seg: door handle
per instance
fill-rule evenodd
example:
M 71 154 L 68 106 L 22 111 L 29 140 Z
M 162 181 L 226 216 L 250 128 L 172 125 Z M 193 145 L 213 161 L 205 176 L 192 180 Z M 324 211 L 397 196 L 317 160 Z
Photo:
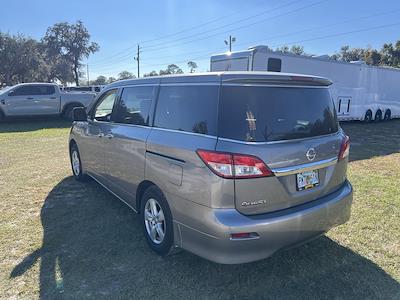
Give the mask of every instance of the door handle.
M 104 137 L 104 133 L 100 133 L 97 135 L 99 138 L 103 138 Z
M 28 100 L 33 100 L 35 98 L 31 97 L 27 97 Z
M 4 99 L 1 99 L 0 102 L 1 104 L 5 105 L 6 104 Z
M 106 138 L 111 139 L 114 137 L 112 134 L 109 134 L 105 135 Z
M 57 97 L 50 97 L 50 99 L 57 99 Z

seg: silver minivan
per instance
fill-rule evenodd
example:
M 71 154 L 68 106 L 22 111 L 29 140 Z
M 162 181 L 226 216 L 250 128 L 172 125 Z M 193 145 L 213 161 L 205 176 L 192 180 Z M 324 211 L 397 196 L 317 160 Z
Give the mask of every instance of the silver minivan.
M 339 126 L 329 89 L 330 81 L 324 78 L 304 75 L 264 72 L 222 72 L 159 77 L 121 81 L 105 86 L 90 108 L 75 108 L 69 145 L 73 174 L 78 181 L 90 176 L 140 215 L 143 231 L 150 248 L 160 255 L 167 255 L 177 246 L 212 261 L 228 264 L 249 262 L 265 258 L 277 251 L 311 240 L 349 219 L 352 200 L 352 188 L 346 177 L 350 141 Z

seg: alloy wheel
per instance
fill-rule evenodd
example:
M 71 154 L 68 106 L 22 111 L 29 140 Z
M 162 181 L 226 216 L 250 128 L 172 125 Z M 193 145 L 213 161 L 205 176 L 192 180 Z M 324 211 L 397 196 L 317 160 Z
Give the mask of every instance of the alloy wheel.
M 146 228 L 147 233 L 153 243 L 157 244 L 161 244 L 164 239 L 166 231 L 166 224 L 165 220 L 164 213 L 160 205 L 153 197 L 147 200 L 144 211 L 144 220 Z
M 73 150 L 72 155 L 72 165 L 73 171 L 76 176 L 79 176 L 80 172 L 80 162 L 78 152 L 75 150 Z

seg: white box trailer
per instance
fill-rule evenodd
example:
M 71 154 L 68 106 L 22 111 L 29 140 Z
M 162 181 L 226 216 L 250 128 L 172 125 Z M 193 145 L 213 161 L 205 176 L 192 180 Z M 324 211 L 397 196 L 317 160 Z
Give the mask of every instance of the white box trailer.
M 379 67 L 367 65 L 363 62 L 344 62 L 332 60 L 328 56 L 312 57 L 272 51 L 267 46 L 256 46 L 247 50 L 216 55 L 211 56 L 211 71 L 265 71 L 306 74 L 326 77 L 332 81 L 331 92 L 337 111 L 338 117 L 340 121 L 352 120 L 379 121 L 383 119 L 400 118 L 400 69 L 385 67 Z

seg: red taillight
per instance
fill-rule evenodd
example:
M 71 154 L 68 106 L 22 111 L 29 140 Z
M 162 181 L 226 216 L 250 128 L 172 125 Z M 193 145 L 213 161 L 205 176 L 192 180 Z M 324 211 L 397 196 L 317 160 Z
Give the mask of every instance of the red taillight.
M 218 175 L 227 178 L 233 178 L 233 162 L 232 157 L 230 154 L 218 152 L 202 150 L 197 150 L 197 153 L 200 157 L 210 168 L 213 171 Z
M 349 155 L 350 145 L 350 140 L 349 136 L 346 135 L 343 140 L 341 146 L 340 151 L 338 157 L 339 160 L 341 160 L 345 158 Z
M 197 154 L 212 171 L 218 175 L 225 178 L 251 178 L 273 176 L 273 174 L 263 161 L 256 157 L 247 155 L 239 154 L 234 154 L 214 151 L 202 150 L 196 150 Z

